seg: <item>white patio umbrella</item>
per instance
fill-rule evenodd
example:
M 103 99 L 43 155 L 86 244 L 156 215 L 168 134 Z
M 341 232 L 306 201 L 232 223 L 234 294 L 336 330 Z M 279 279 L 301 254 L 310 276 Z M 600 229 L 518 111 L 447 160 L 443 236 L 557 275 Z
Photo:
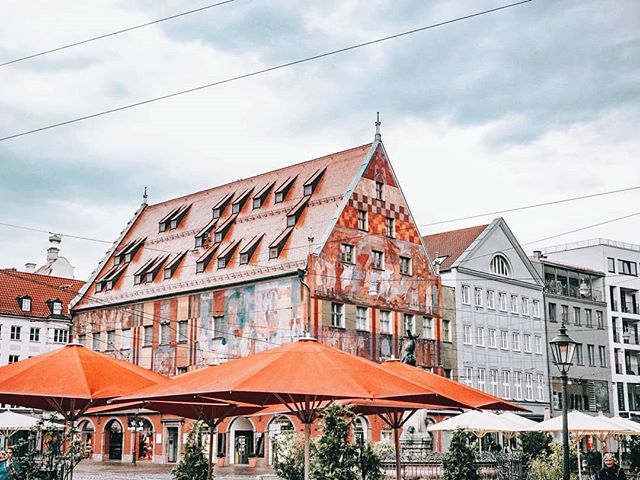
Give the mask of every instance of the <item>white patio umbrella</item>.
M 504 412 L 499 415 L 500 417 L 520 426 L 523 429 L 537 424 L 537 422 L 513 413 L 514 412 Z
M 17 413 L 10 411 L 7 411 L 0 413 L 0 433 L 3 437 L 3 448 L 6 448 L 12 436 L 18 431 L 29 430 L 36 424 L 38 420 L 31 416 Z
M 620 445 L 621 443 L 621 438 L 628 435 L 631 436 L 636 435 L 640 435 L 640 424 L 631 420 L 618 416 L 611 417 L 607 417 L 600 413 L 597 417 L 603 420 L 616 426 L 624 428 L 625 430 L 624 432 L 610 433 L 609 435 L 614 437 L 618 442 L 618 452 L 619 462 L 622 462 Z

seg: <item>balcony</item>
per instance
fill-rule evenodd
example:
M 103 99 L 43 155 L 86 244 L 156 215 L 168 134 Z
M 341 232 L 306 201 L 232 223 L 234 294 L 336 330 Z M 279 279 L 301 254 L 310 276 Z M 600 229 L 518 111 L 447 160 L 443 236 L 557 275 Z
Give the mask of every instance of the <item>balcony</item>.
M 579 286 L 569 285 L 563 282 L 557 281 L 546 281 L 544 289 L 545 293 L 579 299 L 602 302 L 605 301 L 602 289 L 601 290 L 585 287 L 580 288 Z
M 639 305 L 638 303 L 624 303 L 624 301 L 621 305 L 621 311 L 624 313 L 639 315 L 640 314 L 640 310 Z

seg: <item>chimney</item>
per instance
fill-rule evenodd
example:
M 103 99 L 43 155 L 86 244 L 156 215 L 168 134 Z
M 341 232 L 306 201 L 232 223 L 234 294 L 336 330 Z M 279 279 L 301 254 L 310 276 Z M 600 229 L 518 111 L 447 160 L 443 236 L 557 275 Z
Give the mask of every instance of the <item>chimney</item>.
M 35 273 L 36 268 L 36 264 L 31 262 L 27 262 L 29 263 L 25 263 L 25 272 L 28 273 Z
M 540 261 L 543 257 L 542 255 L 542 251 L 540 250 L 534 250 L 533 252 L 533 256 L 536 261 Z
M 51 245 L 47 250 L 47 263 L 53 262 L 58 258 L 59 250 L 59 246 L 61 242 L 61 235 L 53 234 L 49 236 L 49 241 Z

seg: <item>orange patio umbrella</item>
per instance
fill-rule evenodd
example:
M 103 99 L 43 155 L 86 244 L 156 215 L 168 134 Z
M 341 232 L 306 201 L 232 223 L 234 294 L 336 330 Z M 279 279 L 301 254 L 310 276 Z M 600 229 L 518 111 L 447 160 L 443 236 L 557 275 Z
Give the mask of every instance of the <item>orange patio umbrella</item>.
M 72 432 L 76 421 L 89 407 L 103 405 L 110 399 L 131 393 L 147 387 L 172 381 L 166 377 L 130 363 L 85 348 L 77 344 L 70 344 L 59 349 L 8 365 L 0 367 L 0 402 L 61 413 Z M 72 479 L 73 468 L 69 474 Z
M 298 341 L 238 359 L 207 369 L 195 371 L 181 376 L 164 385 L 147 389 L 118 400 L 141 400 L 206 401 L 213 398 L 265 405 L 282 404 L 305 425 L 305 479 L 309 478 L 310 429 L 318 410 L 328 400 L 351 398 L 362 398 L 367 399 L 409 396 L 413 399 L 420 398 L 424 403 L 459 408 L 469 408 L 468 404 L 451 396 L 434 392 L 385 370 L 377 363 L 322 344 L 311 338 L 305 338 Z

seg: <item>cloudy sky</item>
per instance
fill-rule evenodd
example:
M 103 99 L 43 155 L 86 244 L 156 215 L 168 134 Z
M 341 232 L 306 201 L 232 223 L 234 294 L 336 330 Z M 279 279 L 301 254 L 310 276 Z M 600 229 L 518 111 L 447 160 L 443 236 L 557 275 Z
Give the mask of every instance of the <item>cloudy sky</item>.
M 428 224 L 468 215 L 640 185 L 640 3 L 635 0 L 598 1 L 537 1 L 332 57 L 48 131 L 0 142 L 0 222 L 113 241 L 140 203 L 143 189 L 147 185 L 152 203 L 372 141 L 375 111 L 381 111 L 383 140 L 423 234 L 489 222 L 491 217 L 433 225 Z M 0 68 L 0 137 L 226 78 L 506 4 L 496 0 L 236 0 L 231 3 L 171 21 Z M 0 63 L 5 61 L 212 3 L 205 0 L 47 1 L 4 0 L 0 34 Z M 543 242 L 529 242 L 640 211 L 640 189 L 624 193 L 503 215 L 526 249 L 601 236 L 640 244 L 640 216 Z M 22 267 L 28 260 L 43 264 L 48 234 L 0 226 L 0 267 Z M 76 277 L 86 278 L 109 245 L 65 237 L 61 249 L 76 267 Z

